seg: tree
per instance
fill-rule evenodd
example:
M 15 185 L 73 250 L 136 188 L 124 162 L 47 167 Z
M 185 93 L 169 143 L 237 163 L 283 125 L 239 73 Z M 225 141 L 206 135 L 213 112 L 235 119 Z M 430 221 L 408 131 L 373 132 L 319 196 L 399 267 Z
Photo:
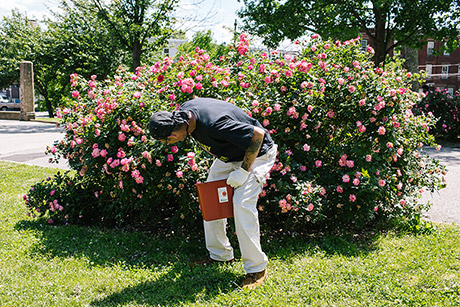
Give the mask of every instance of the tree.
M 97 75 L 100 80 L 116 72 L 119 65 L 126 63 L 129 56 L 111 36 L 110 32 L 98 18 L 96 10 L 79 10 L 80 6 L 91 7 L 91 2 L 87 0 L 79 0 L 79 6 L 73 5 L 70 1 L 62 0 L 59 13 L 54 13 L 54 19 L 45 21 L 49 38 L 45 52 L 40 59 L 45 62 L 49 63 L 51 77 L 47 80 L 47 84 L 41 85 L 51 88 L 49 92 L 49 99 L 53 101 L 53 106 L 62 106 L 69 95 L 70 89 L 69 75 L 77 73 L 89 79 L 91 75 Z
M 209 55 L 213 59 L 217 59 L 223 55 L 228 54 L 229 48 L 224 44 L 217 44 L 213 42 L 212 34 L 210 30 L 206 31 L 199 31 L 194 34 L 191 41 L 182 44 L 178 47 L 178 51 L 176 56 L 184 55 L 188 54 L 192 52 L 198 47 L 205 50 Z
M 395 47 L 404 46 L 419 48 L 425 44 L 428 38 L 444 41 L 447 40 L 446 44 L 447 48 L 455 49 L 459 32 L 457 28 L 459 20 L 459 0 L 318 0 L 314 1 L 292 0 L 243 0 L 245 7 L 237 13 L 243 20 L 243 29 L 262 37 L 268 46 L 275 47 L 285 38 L 293 40 L 305 35 L 308 31 L 316 33 L 326 38 L 343 39 L 355 38 L 361 30 L 368 35 L 375 51 L 374 60 L 377 65 L 384 62 L 385 58 Z
M 2 69 L 0 76 L 0 87 L 6 87 L 19 80 L 19 63 L 26 60 L 34 62 L 35 55 L 41 48 L 41 43 L 44 39 L 45 35 L 41 28 L 35 25 L 33 20 L 29 20 L 26 16 L 22 15 L 19 11 L 13 9 L 11 17 L 4 17 L 0 25 L 0 39 L 2 42 L 0 45 L 0 66 Z
M 0 38 L 3 43 L 0 46 L 0 65 L 2 69 L 0 76 L 0 86 L 5 87 L 19 80 L 19 63 L 25 60 L 32 61 L 34 65 L 34 83 L 36 92 L 43 97 L 49 116 L 53 117 L 55 108 L 64 104 L 70 90 L 69 74 L 77 73 L 89 79 L 90 75 L 97 74 L 99 78 L 103 78 L 115 72 L 118 66 L 127 58 L 126 54 L 112 38 L 107 28 L 98 21 L 95 10 L 81 11 L 64 0 L 60 3 L 61 12 L 54 15 L 54 19 L 44 21 L 42 26 L 38 26 L 37 22 L 29 20 L 26 16 L 17 11 L 13 11 L 11 16 L 4 18 L 0 28 Z M 80 4 L 89 7 L 90 1 L 80 0 Z
M 105 25 L 109 28 L 114 39 L 116 39 L 120 45 L 131 53 L 132 60 L 131 65 L 132 72 L 141 65 L 141 58 L 144 52 L 150 49 L 164 45 L 171 32 L 171 24 L 173 20 L 171 14 L 174 10 L 178 0 L 124 0 L 112 1 L 108 4 L 100 0 L 91 0 L 94 6 L 89 7 L 81 5 L 78 0 L 71 1 L 82 10 L 90 10 L 94 7 L 97 11 L 98 18 L 104 21 Z
M 13 9 L 11 17 L 4 17 L 3 21 L 0 27 L 0 40 L 3 42 L 0 45 L 0 65 L 2 68 L 2 73 L 0 76 L 0 86 L 6 87 L 19 80 L 20 68 L 20 62 L 25 60 L 34 62 L 34 84 L 36 89 L 45 99 L 50 116 L 52 116 L 52 107 L 49 98 L 49 86 L 51 81 L 55 79 L 54 76 L 49 74 L 51 72 L 49 58 L 47 55 L 46 47 L 50 41 L 49 33 L 37 25 L 36 21 L 29 19 L 16 10 Z

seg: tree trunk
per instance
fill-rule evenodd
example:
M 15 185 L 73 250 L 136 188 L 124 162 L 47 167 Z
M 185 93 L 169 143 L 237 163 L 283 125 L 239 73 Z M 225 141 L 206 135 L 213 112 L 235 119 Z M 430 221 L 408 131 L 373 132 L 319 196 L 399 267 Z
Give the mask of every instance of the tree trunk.
M 36 87 L 39 93 L 43 96 L 45 100 L 45 104 L 48 112 L 49 118 L 54 118 L 54 112 L 48 93 L 46 89 L 39 81 L 35 82 Z
M 135 41 L 133 42 L 132 53 L 132 61 L 133 59 L 132 67 L 132 71 L 134 72 L 138 66 L 139 67 L 141 65 L 141 61 L 142 47 L 140 41 Z
M 406 46 L 405 49 L 405 53 L 406 65 L 408 70 L 413 73 L 418 73 L 418 50 Z M 412 90 L 416 92 L 418 92 L 419 88 L 419 84 L 417 81 L 413 81 L 412 84 Z
M 385 29 L 386 21 L 386 14 L 381 12 L 375 5 L 373 10 L 375 17 L 375 31 L 374 38 L 373 44 L 374 42 L 374 52 L 375 50 L 374 58 L 375 66 L 383 65 L 385 60 L 386 54 L 387 43 L 386 38 L 386 27 Z
M 47 95 L 45 97 L 44 95 L 46 107 L 48 112 L 49 118 L 54 118 L 54 110 L 53 110 L 51 102 Z

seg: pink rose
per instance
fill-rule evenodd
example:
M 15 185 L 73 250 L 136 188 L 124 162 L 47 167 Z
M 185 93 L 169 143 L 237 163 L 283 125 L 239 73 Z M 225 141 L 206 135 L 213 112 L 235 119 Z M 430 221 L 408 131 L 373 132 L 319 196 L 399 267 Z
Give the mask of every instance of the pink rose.
M 351 202 L 355 202 L 356 200 L 356 196 L 353 194 L 352 193 L 349 197 L 349 199 Z
M 348 175 L 343 175 L 342 179 L 344 183 L 348 183 L 350 180 L 350 176 Z
M 119 141 L 125 141 L 126 137 L 123 133 L 119 133 L 118 138 Z

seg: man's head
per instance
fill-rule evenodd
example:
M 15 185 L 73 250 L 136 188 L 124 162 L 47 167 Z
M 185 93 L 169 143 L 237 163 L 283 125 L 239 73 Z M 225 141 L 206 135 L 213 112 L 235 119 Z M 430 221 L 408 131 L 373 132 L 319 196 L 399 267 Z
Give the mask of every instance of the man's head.
M 151 136 L 155 139 L 172 144 L 185 139 L 187 135 L 188 118 L 188 114 L 185 112 L 173 112 L 162 111 L 154 113 L 151 117 L 148 128 Z

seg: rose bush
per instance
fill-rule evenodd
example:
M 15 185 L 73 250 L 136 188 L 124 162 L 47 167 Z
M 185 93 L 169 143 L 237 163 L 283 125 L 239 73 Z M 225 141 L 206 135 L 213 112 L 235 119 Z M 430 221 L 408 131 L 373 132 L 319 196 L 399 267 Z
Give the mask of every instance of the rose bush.
M 259 199 L 261 224 L 272 229 L 286 228 L 295 229 L 317 226 L 352 224 L 362 226 L 378 218 L 385 220 L 400 219 L 416 220 L 422 208 L 418 200 L 423 189 L 434 191 L 443 187 L 445 167 L 422 153 L 423 145 L 436 146 L 434 139 L 428 132 L 435 122 L 430 114 L 413 115 L 412 108 L 422 98 L 407 87 L 415 77 L 396 65 L 387 65 L 386 69 L 376 68 L 370 60 L 373 49 L 361 53 L 358 39 L 342 42 L 324 42 L 314 36 L 309 41 L 297 42 L 303 49 L 298 55 L 282 54 L 277 52 L 256 54 L 250 53 L 248 37 L 243 34 L 235 51 L 213 63 L 205 51 L 197 48 L 195 52 L 174 60 L 166 58 L 150 67 L 139 67 L 135 73 L 120 70 L 111 80 L 84 80 L 75 74 L 71 76 L 73 102 L 60 111 L 66 131 L 65 139 L 48 150 L 56 157 L 65 156 L 76 175 L 66 174 L 35 184 L 24 198 L 33 215 L 47 214 L 54 221 L 131 224 L 149 227 L 174 225 L 201 228 L 201 219 L 193 184 L 204 180 L 212 158 L 202 151 L 190 140 L 173 146 L 154 141 L 148 137 L 147 126 L 151 113 L 160 110 L 174 110 L 182 103 L 197 96 L 218 98 L 241 107 L 265 126 L 279 146 L 278 157 Z
M 432 134 L 439 140 L 458 141 L 460 134 L 460 98 L 457 91 L 453 96 L 449 96 L 447 89 L 443 90 L 437 88 L 433 91 L 428 92 L 424 98 L 418 102 L 415 108 L 414 107 L 416 114 L 432 114 L 436 119 L 436 124 L 430 132 Z

